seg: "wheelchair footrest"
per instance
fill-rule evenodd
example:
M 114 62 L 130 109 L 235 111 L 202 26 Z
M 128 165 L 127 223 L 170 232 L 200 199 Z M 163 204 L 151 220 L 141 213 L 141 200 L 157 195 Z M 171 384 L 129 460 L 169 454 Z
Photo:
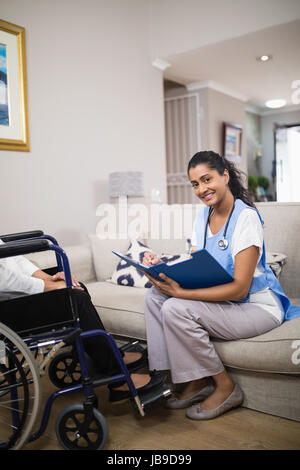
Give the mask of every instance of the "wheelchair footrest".
M 154 409 L 160 408 L 164 405 L 165 401 L 172 393 L 170 387 L 166 384 L 162 384 L 161 386 L 152 390 L 147 393 L 143 394 L 139 394 L 140 401 L 143 409 L 145 413 L 146 413 Z M 135 403 L 133 401 L 134 407 L 136 407 Z

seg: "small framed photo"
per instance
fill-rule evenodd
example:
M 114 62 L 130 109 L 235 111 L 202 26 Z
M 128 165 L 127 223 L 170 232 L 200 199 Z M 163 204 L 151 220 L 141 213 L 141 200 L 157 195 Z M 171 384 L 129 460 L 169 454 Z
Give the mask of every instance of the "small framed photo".
M 27 76 L 26 71 L 25 28 L 0 20 L 0 150 L 26 151 L 30 151 L 28 120 Z
M 225 158 L 234 162 L 238 162 L 241 161 L 242 145 L 242 126 L 235 125 L 227 123 L 223 123 L 223 155 Z

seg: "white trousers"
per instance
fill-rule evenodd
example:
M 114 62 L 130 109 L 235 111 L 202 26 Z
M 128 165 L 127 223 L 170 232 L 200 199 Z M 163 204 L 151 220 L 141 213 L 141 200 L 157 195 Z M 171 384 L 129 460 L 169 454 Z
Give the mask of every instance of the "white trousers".
M 149 364 L 150 370 L 170 370 L 173 383 L 182 383 L 218 374 L 223 371 L 224 367 L 209 337 L 219 338 L 223 340 L 234 340 L 256 336 L 264 333 L 278 326 L 280 322 L 271 314 L 265 310 L 250 303 L 218 302 L 207 302 L 179 299 L 162 294 L 153 286 L 147 293 L 145 299 L 145 311 Z

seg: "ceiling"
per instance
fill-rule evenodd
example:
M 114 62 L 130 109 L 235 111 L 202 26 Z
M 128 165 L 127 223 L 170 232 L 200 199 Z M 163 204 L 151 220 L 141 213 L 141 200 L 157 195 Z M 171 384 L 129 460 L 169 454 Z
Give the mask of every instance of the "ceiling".
M 204 46 L 199 49 L 170 56 L 165 58 L 170 65 L 165 71 L 164 78 L 190 87 L 211 84 L 221 90 L 226 90 L 241 99 L 258 112 L 262 113 L 268 110 L 264 104 L 266 100 L 284 98 L 288 103 L 283 109 L 290 110 L 300 106 L 292 102 L 293 91 L 292 84 L 295 80 L 300 80 L 300 20 L 282 24 L 231 39 Z M 256 61 L 256 57 L 266 54 L 273 56 L 272 60 L 265 62 Z

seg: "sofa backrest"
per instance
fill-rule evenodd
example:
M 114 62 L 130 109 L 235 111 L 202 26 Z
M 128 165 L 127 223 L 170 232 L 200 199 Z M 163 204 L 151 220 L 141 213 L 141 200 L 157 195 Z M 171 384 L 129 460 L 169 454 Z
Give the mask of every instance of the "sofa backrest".
M 266 202 L 264 203 L 255 203 L 258 209 L 264 222 L 264 233 L 266 250 L 270 252 L 278 252 L 287 255 L 287 261 L 282 271 L 280 278 L 280 282 L 287 295 L 292 298 L 300 298 L 300 203 L 290 203 Z
M 264 221 L 265 243 L 267 252 L 278 252 L 287 255 L 287 261 L 281 273 L 280 282 L 287 295 L 292 298 L 300 298 L 300 203 L 289 203 L 268 202 L 264 203 L 255 203 Z M 64 248 L 70 260 L 72 272 L 83 282 L 90 282 L 96 279 L 101 280 L 107 279 L 111 275 L 117 264 L 118 258 L 111 253 L 112 249 L 123 252 L 127 250 L 130 240 L 96 240 L 96 234 L 90 237 L 90 246 L 82 245 Z M 187 224 L 188 230 L 178 238 L 178 233 L 174 233 L 178 228 L 178 221 L 175 216 L 170 226 L 170 234 L 169 239 L 163 238 L 151 237 L 150 222 L 148 226 L 148 233 L 142 233 L 142 238 L 151 249 L 159 254 L 163 253 L 176 254 L 186 252 L 186 237 L 191 236 L 192 222 Z M 54 254 L 51 252 L 35 253 L 27 256 L 39 267 L 44 268 L 53 266 L 55 262 Z M 191 206 L 192 220 L 199 209 L 199 203 Z M 182 208 L 182 214 L 184 214 L 184 206 L 176 205 L 178 209 Z
M 95 272 L 92 254 L 90 247 L 87 245 L 77 245 L 73 246 L 64 248 L 69 260 L 71 271 L 81 282 L 86 283 L 96 280 Z M 52 251 L 44 251 L 46 252 L 33 253 L 26 256 L 29 260 L 35 264 L 39 269 L 44 269 L 56 266 L 56 262 L 55 253 Z

